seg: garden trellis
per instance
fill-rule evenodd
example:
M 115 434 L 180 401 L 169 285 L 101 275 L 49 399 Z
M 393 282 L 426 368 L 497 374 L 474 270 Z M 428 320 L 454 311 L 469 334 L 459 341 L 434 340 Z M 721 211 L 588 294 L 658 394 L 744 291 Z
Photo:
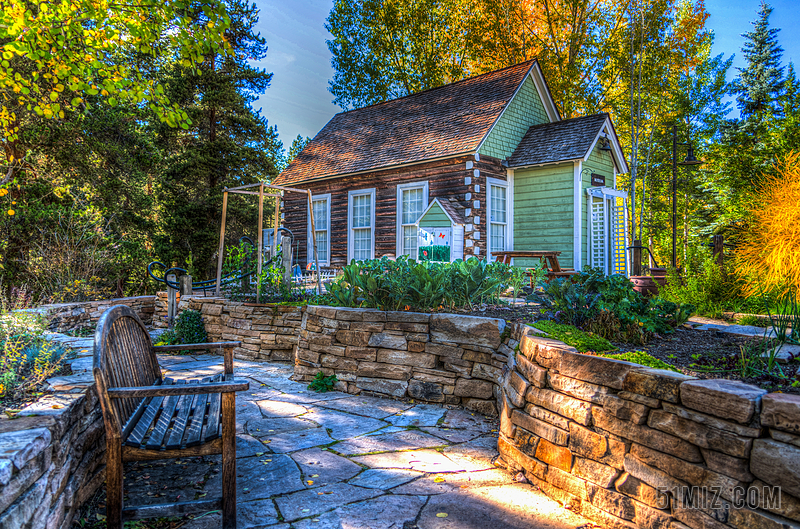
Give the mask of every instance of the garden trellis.
M 265 193 L 265 188 L 286 192 L 304 193 L 308 198 L 309 218 L 311 233 L 315 233 L 315 225 L 311 192 L 312 191 L 264 183 L 251 184 L 232 188 L 223 188 L 223 200 L 217 270 L 216 275 L 216 295 L 220 296 L 221 292 L 222 268 L 224 256 L 224 243 L 226 224 L 228 193 L 258 196 L 258 233 L 257 272 L 259 278 L 262 272 L 263 260 L 263 210 L 264 198 L 275 198 L 275 223 L 272 241 L 271 255 L 273 259 L 277 252 L 277 242 L 280 225 L 280 208 L 283 195 L 279 193 Z M 317 286 L 318 294 L 322 293 L 321 279 L 318 258 L 316 238 L 312 237 L 313 252 L 317 278 Z M 257 299 L 260 299 L 261 281 L 257 285 Z M 259 191 L 250 191 L 257 187 Z

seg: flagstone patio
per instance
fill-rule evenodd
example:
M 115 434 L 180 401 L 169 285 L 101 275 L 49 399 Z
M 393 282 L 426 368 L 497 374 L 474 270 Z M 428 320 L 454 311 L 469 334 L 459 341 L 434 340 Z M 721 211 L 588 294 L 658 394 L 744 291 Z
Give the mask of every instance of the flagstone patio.
M 245 528 L 270 527 L 280 529 L 334 528 L 407 529 L 575 528 L 588 525 L 588 521 L 563 508 L 527 483 L 516 483 L 512 475 L 495 465 L 498 421 L 461 409 L 332 392 L 320 394 L 308 390 L 305 385 L 289 380 L 292 366 L 236 362 L 236 376 L 250 379 L 251 390 L 237 395 L 237 480 L 238 526 Z M 125 487 L 127 500 L 138 504 L 190 500 L 219 493 L 221 481 L 219 456 L 132 464 L 126 467 Z M 194 378 L 221 371 L 221 358 L 212 356 L 160 356 L 167 377 Z M 219 513 L 209 513 L 187 522 L 184 529 L 220 528 Z

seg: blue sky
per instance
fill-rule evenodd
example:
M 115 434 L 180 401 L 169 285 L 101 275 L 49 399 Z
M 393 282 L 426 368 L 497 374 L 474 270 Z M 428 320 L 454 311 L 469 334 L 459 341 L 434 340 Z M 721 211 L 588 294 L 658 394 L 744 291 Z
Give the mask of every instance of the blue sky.
M 271 125 L 276 125 L 286 149 L 298 134 L 313 137 L 333 115 L 341 110 L 331 102 L 332 96 L 328 91 L 328 80 L 334 75 L 325 41 L 331 36 L 324 28 L 325 20 L 332 6 L 332 0 L 255 0 L 260 12 L 259 31 L 266 39 L 269 50 L 266 58 L 257 65 L 274 74 L 270 88 L 254 104 L 255 109 L 260 109 Z M 760 0 L 706 0 L 706 8 L 711 15 L 707 24 L 715 33 L 714 54 L 724 53 L 726 57 L 735 54 L 734 67 L 743 65 L 740 49 L 743 42 L 741 34 L 752 29 L 750 22 L 756 18 Z M 770 3 L 774 8 L 770 21 L 772 27 L 780 28 L 779 41 L 784 50 L 784 63 L 792 61 L 800 65 L 800 33 L 791 29 L 800 26 L 800 11 L 796 0 L 774 0 Z M 732 69 L 729 78 L 737 73 Z

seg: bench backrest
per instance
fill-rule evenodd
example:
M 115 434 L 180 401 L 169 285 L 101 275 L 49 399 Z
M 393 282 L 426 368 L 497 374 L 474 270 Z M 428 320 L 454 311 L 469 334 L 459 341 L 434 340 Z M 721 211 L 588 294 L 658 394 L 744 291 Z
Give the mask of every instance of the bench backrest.
M 148 331 L 134 311 L 125 305 L 117 305 L 108 309 L 99 319 L 95 335 L 94 350 L 94 376 L 106 426 L 107 435 L 119 435 L 122 427 L 133 414 L 142 399 L 110 399 L 106 393 L 108 388 L 149 386 L 161 378 L 161 372 Z

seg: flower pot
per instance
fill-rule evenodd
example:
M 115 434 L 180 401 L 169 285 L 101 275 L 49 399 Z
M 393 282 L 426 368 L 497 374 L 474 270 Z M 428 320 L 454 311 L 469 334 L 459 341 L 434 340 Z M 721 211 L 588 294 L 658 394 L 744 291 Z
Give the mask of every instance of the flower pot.
M 634 285 L 634 290 L 646 296 L 658 295 L 658 287 L 659 285 L 653 277 L 649 276 L 631 276 L 630 279 Z

